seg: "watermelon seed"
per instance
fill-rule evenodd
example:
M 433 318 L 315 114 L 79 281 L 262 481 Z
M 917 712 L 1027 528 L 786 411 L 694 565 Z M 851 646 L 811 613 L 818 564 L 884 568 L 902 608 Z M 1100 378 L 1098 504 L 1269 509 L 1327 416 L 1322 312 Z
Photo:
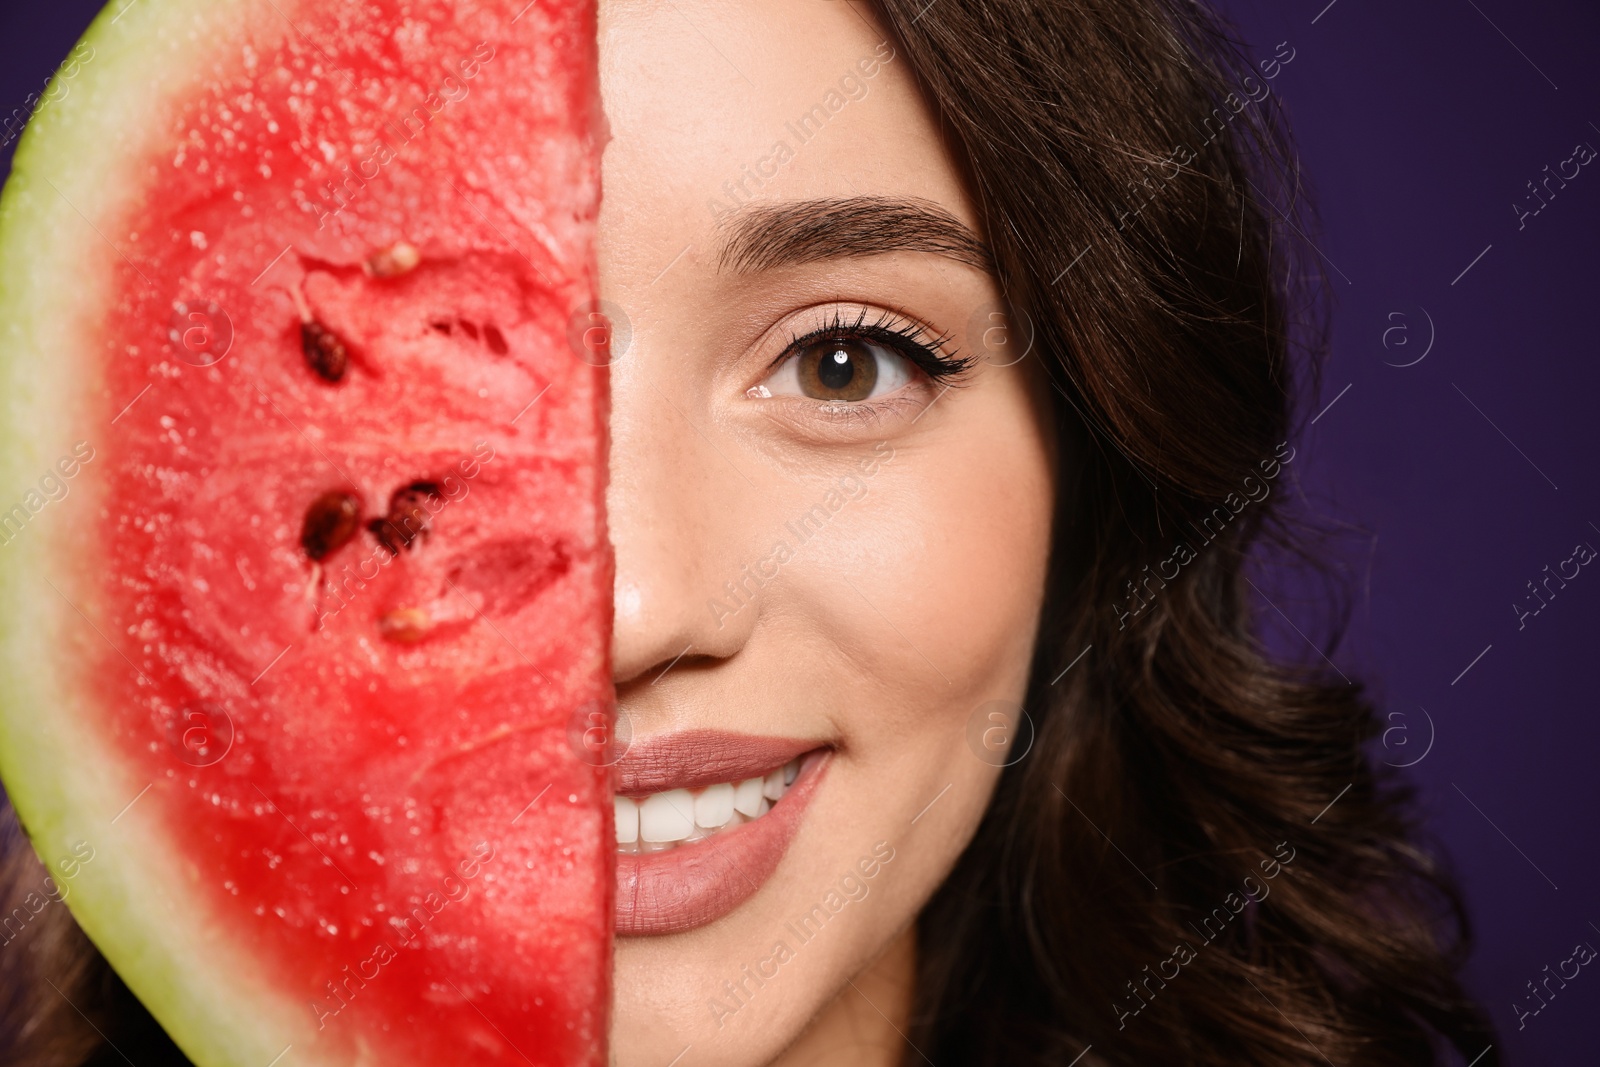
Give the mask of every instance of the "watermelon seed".
M 410 549 L 419 538 L 425 538 L 429 531 L 431 515 L 443 501 L 443 495 L 438 484 L 430 481 L 416 481 L 392 493 L 387 517 L 370 520 L 368 528 L 392 555 L 398 555 L 401 549 Z M 432 509 L 427 505 L 437 501 Z
M 430 327 L 434 330 L 443 334 L 450 335 L 453 331 L 453 327 L 451 322 L 447 320 L 434 320 L 429 323 Z
M 479 338 L 479 331 L 476 325 L 462 318 L 459 322 L 463 330 L 472 340 L 477 341 Z
M 348 366 L 349 354 L 345 344 L 340 337 L 314 317 L 301 324 L 301 336 L 302 350 L 308 364 L 320 377 L 329 382 L 337 382 L 342 379 Z
M 342 490 L 330 490 L 317 497 L 307 509 L 303 522 L 300 543 L 312 561 L 320 561 L 350 541 L 359 528 L 361 516 L 361 503 L 359 497 Z
M 385 613 L 379 620 L 380 635 L 387 640 L 402 644 L 414 644 L 420 642 L 428 633 L 432 626 L 432 620 L 425 610 L 418 608 L 399 608 Z
M 395 277 L 409 272 L 417 267 L 420 262 L 420 252 L 416 247 L 403 240 L 375 252 L 364 261 L 363 268 L 369 276 L 381 278 Z

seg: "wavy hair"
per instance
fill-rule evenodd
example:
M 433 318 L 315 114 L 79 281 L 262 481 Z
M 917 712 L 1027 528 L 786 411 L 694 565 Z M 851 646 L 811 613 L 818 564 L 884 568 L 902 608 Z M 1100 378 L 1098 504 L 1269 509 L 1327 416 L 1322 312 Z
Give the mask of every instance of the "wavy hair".
M 917 1006 L 907 1061 L 963 1064 L 1406 1065 L 1440 1062 L 1448 1045 L 1472 1059 L 1493 1040 L 1487 1019 L 1456 979 L 1471 938 L 1460 897 L 1440 859 L 1417 844 L 1409 790 L 1373 765 L 1366 750 L 1379 721 L 1359 686 L 1268 655 L 1249 573 L 1265 547 L 1294 560 L 1298 543 L 1269 486 L 1290 460 L 1296 380 L 1312 380 L 1326 334 L 1323 292 L 1301 237 L 1308 213 L 1271 81 L 1295 55 L 1289 42 L 1253 63 L 1213 13 L 1180 0 L 874 0 L 882 22 L 917 75 L 980 209 L 1003 290 L 1048 372 L 1067 453 L 1045 610 L 1027 703 L 1037 736 L 1030 753 L 1006 770 L 975 839 L 920 918 Z
M 990 1065 L 1411 1065 L 1474 1056 L 1493 1039 L 1486 1019 L 1455 978 L 1470 941 L 1460 898 L 1437 857 L 1418 846 L 1405 786 L 1376 771 L 1366 750 L 1379 724 L 1360 687 L 1277 661 L 1264 649 L 1247 572 L 1262 547 L 1289 544 L 1270 484 L 1288 461 L 1294 390 L 1319 349 L 1319 288 L 1297 254 L 1302 199 L 1269 83 L 1294 50 L 1250 63 L 1214 16 L 1182 0 L 874 0 L 881 21 L 915 72 L 980 207 L 1003 287 L 1047 369 L 1067 454 L 1044 617 L 1027 705 L 1038 734 L 1029 754 L 1004 772 L 982 828 L 919 919 L 919 972 L 907 1063 Z M 18 1067 L 80 1067 L 133 1060 L 147 1067 L 187 1063 L 55 902 L 27 901 L 45 872 L 13 831 L 6 833 L 0 904 L 31 912 L 25 944 L 0 946 L 0 1007 L 12 1025 L 0 1037 L 0 1060 Z

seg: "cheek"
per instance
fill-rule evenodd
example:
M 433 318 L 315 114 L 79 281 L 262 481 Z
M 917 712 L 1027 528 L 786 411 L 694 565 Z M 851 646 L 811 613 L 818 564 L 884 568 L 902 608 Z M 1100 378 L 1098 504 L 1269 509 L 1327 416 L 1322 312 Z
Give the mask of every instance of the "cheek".
M 918 688 L 925 682 L 953 692 L 984 691 L 984 699 L 1020 694 L 1042 598 L 1054 492 L 1049 451 L 1031 420 L 1017 410 L 1011 396 L 970 397 L 974 405 L 928 435 L 927 442 L 897 442 L 895 458 L 881 468 L 840 546 L 835 563 L 862 594 L 836 606 L 874 636 L 873 644 L 882 654 L 916 662 L 897 684 Z
M 932 407 L 923 427 L 893 441 L 896 455 L 869 478 L 866 496 L 845 506 L 823 535 L 809 544 L 783 590 L 782 613 L 797 638 L 793 659 L 807 671 L 793 681 L 816 704 L 831 708 L 840 738 L 840 755 L 795 847 L 808 861 L 788 892 L 790 911 L 800 909 L 878 838 L 894 846 L 897 857 L 875 877 L 851 924 L 841 924 L 831 948 L 813 951 L 819 972 L 847 974 L 881 950 L 885 931 L 900 928 L 923 907 L 976 831 L 1000 771 L 971 748 L 968 723 L 991 701 L 1022 699 L 1043 595 L 1054 500 L 1054 463 L 1048 437 L 1031 410 L 1020 373 L 997 369 L 942 415 Z
M 1054 498 L 1054 464 L 1047 434 L 1026 400 L 1025 378 L 1011 370 L 997 370 L 981 392 L 976 387 L 924 433 L 894 442 L 895 456 L 872 476 L 866 496 L 846 506 L 835 536 L 817 544 L 812 563 L 796 585 L 817 630 L 831 635 L 861 690 L 872 694 L 870 714 L 854 714 L 844 729 L 861 740 L 890 743 L 901 752 L 913 747 L 938 764 L 967 756 L 965 721 L 986 701 L 1022 698 L 1043 596 Z
M 923 530 L 921 565 L 913 573 L 896 575 L 905 584 L 899 594 L 918 603 L 918 618 L 925 620 L 929 642 L 954 668 L 979 684 L 1001 664 L 1010 664 L 1018 698 L 1027 662 L 1032 650 L 1048 556 L 1053 490 L 1045 452 L 1021 435 L 1007 441 L 979 433 L 934 463 L 910 469 L 905 521 L 919 523 Z

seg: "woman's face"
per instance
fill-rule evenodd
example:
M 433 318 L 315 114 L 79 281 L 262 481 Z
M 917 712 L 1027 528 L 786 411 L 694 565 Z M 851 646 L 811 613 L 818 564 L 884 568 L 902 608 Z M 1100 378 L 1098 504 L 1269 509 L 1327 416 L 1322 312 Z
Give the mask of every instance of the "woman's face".
M 986 266 L 975 214 L 906 64 L 857 5 L 837 0 L 610 0 L 602 5 L 602 86 L 611 127 L 600 229 L 602 291 L 614 321 L 610 531 L 617 555 L 614 669 L 628 751 L 619 764 L 619 854 L 615 1050 L 623 1067 L 683 1064 L 766 1064 L 788 1047 L 795 1062 L 819 1057 L 854 1029 L 839 1020 L 904 1019 L 908 965 L 908 927 L 973 834 L 999 773 L 988 703 L 1022 700 L 1041 602 L 1053 504 L 1053 454 L 1035 358 L 998 324 L 999 291 Z

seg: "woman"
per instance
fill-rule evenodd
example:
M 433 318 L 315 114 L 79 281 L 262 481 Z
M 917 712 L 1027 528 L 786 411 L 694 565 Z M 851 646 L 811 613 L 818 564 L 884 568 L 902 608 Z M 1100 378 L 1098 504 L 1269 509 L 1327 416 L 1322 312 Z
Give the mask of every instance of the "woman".
M 630 329 L 613 369 L 611 532 L 617 552 L 615 682 L 636 746 L 620 767 L 615 1052 L 618 1064 L 1412 1064 L 1480 1054 L 1488 1026 L 1454 979 L 1466 939 L 1454 890 L 1410 837 L 1402 790 L 1376 776 L 1362 751 L 1376 720 L 1354 687 L 1270 662 L 1257 639 L 1246 555 L 1273 527 L 1274 493 L 1290 468 L 1291 341 L 1306 319 L 1285 241 L 1292 193 L 1267 97 L 1293 47 L 1245 59 L 1199 8 L 1163 0 L 880 0 L 876 3 L 611 0 L 602 6 L 603 84 L 611 126 L 601 227 L 602 287 Z M 7 967 L 8 1017 L 30 1019 L 17 1063 L 182 1062 L 57 907 Z M 654 827 L 651 798 L 680 789 L 735 794 L 754 765 L 780 767 L 777 806 L 756 804 L 743 849 Z M 77 960 L 74 988 L 58 996 L 22 972 L 42 955 Z M 695 878 L 694 850 L 727 858 L 740 879 Z M 680 849 L 690 858 L 664 875 L 659 854 Z

